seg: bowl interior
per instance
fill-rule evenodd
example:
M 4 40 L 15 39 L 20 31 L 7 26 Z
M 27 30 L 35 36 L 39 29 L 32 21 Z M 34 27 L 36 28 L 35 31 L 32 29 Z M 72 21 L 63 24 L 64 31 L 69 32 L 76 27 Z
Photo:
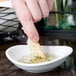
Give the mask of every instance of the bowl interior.
M 6 50 L 6 55 L 9 60 L 12 60 L 17 61 L 23 56 L 27 56 L 27 55 L 31 54 L 29 50 L 27 45 L 15 45 L 17 46 L 10 47 L 10 48 Z M 56 56 L 56 57 L 61 59 L 68 56 L 72 53 L 73 49 L 71 47 L 65 46 L 41 46 L 45 51 L 45 53 L 50 54 L 52 54 Z

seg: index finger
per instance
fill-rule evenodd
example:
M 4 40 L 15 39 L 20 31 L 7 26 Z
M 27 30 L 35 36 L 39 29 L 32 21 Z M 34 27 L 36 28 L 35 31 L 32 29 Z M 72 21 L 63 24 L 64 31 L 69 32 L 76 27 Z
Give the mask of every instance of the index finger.
M 32 16 L 27 6 L 23 0 L 12 0 L 14 6 L 17 16 L 19 19 L 23 27 L 24 31 L 26 34 L 32 41 L 37 42 L 39 40 L 39 36 L 37 31 L 34 25 L 34 23 L 32 19 Z

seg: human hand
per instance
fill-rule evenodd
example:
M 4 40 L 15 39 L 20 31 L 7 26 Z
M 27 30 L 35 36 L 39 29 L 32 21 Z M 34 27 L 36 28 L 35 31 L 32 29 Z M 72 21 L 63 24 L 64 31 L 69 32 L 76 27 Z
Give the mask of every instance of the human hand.
M 39 41 L 39 35 L 34 25 L 34 23 L 39 21 L 43 18 L 48 17 L 49 13 L 50 9 L 51 11 L 53 0 L 12 0 L 12 3 L 17 15 L 17 16 L 19 19 L 23 27 L 23 29 L 26 34 L 31 40 L 35 42 Z

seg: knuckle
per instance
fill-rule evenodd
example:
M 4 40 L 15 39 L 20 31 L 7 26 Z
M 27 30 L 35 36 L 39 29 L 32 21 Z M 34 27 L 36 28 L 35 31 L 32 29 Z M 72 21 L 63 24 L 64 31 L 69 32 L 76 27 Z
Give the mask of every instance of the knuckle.
M 38 16 L 34 17 L 34 19 L 36 22 L 41 20 L 41 16 Z
M 22 21 L 31 21 L 32 19 L 30 15 L 29 15 L 23 14 L 25 15 L 21 15 L 20 18 Z
M 49 12 L 48 12 L 44 14 L 44 18 L 48 17 L 49 16 Z
M 32 19 L 33 18 L 29 15 L 24 16 L 26 17 L 26 21 L 31 21 Z

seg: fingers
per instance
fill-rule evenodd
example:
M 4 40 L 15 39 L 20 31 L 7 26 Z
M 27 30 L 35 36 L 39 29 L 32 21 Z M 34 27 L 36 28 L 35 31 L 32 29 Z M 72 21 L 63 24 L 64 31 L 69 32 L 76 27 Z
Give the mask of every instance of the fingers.
M 49 14 L 49 10 L 51 10 L 52 6 L 53 0 L 12 0 L 13 5 L 16 11 L 17 16 L 22 24 L 24 31 L 27 35 L 32 41 L 37 42 L 39 40 L 39 36 L 37 31 L 34 25 L 34 22 L 37 22 L 41 20 L 41 18 L 44 18 L 48 16 Z
M 16 11 L 17 16 L 19 19 L 23 27 L 24 31 L 26 34 L 32 41 L 37 42 L 39 40 L 39 36 L 37 31 L 34 25 L 34 23 L 32 19 L 32 16 L 24 1 L 22 0 L 12 0 L 12 2 Z
M 28 8 L 27 7 L 23 0 L 12 0 L 12 3 L 16 12 L 16 14 L 21 22 L 24 19 L 24 17 L 26 17 L 26 20 L 31 18 L 32 15 L 31 14 Z M 30 18 L 29 17 L 30 17 Z
M 53 0 L 47 0 L 48 5 L 49 9 L 49 11 L 51 11 L 53 6 Z
M 32 15 L 35 22 L 40 21 L 42 17 L 40 8 L 37 2 L 37 0 L 25 0 L 26 3 L 28 8 L 29 8 L 30 11 Z
M 49 9 L 48 5 L 47 0 L 24 0 L 27 5 L 27 6 L 29 9 L 33 17 L 35 23 L 36 22 L 37 22 L 41 20 L 41 18 L 43 18 L 48 17 L 49 13 Z
M 43 18 L 48 17 L 49 13 L 49 8 L 46 0 L 38 0 L 39 5 L 42 13 L 42 16 Z

